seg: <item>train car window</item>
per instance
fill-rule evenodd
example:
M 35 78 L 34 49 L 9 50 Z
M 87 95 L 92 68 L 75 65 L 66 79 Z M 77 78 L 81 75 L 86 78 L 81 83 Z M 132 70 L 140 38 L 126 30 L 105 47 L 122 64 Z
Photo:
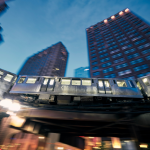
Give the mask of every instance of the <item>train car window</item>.
M 3 75 L 4 74 L 1 70 L 0 73 L 0 75 Z
M 131 87 L 135 88 L 135 87 L 134 83 L 130 80 L 128 81 Z
M 143 78 L 142 80 L 146 86 L 150 86 L 150 84 L 148 80 L 148 78 Z
M 141 91 L 142 87 L 139 82 L 137 82 L 137 86 Z
M 62 79 L 61 84 L 64 85 L 70 85 L 70 83 L 71 79 Z
M 127 87 L 126 82 L 124 81 L 117 81 L 118 88 L 119 87 Z
M 116 82 L 117 81 L 113 80 L 114 84 L 116 84 Z
M 16 76 L 13 82 L 14 84 L 15 82 L 17 79 L 17 78 Z
M 82 83 L 82 85 L 91 85 L 91 80 L 86 79 L 85 81 L 83 78 Z
M 102 80 L 98 80 L 98 83 L 99 87 L 103 87 L 103 83 Z
M 18 82 L 19 83 L 23 83 L 25 79 L 25 77 L 21 77 Z
M 52 85 L 54 84 L 54 79 L 51 79 L 49 84 Z
M 72 85 L 81 85 L 81 80 L 79 79 L 72 79 Z
M 40 77 L 38 77 L 37 80 L 38 82 L 40 79 Z
M 13 77 L 13 75 L 7 74 L 4 79 L 6 81 L 11 82 L 11 81 Z
M 49 79 L 47 78 L 45 78 L 43 84 L 43 85 L 47 85 Z
M 105 87 L 110 87 L 110 85 L 108 81 L 104 81 Z
M 28 78 L 26 82 L 27 83 L 35 84 L 34 83 L 36 82 L 37 78 Z

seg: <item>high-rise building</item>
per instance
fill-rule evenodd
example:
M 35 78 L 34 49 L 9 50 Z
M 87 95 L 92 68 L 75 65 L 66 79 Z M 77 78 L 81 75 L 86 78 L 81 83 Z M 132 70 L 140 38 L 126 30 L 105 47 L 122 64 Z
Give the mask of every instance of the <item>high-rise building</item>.
M 5 12 L 8 7 L 4 0 L 0 0 L 0 14 L 4 12 Z
M 1 17 L 2 13 L 4 13 L 8 7 L 6 3 L 5 4 L 4 0 L 0 0 L 0 15 Z M 3 41 L 2 34 L 0 34 L 0 43 Z M 0 33 L 2 31 L 2 27 L 0 25 Z
M 88 49 L 89 53 L 90 69 L 90 73 L 91 77 L 113 78 L 114 77 L 124 78 L 133 77 L 140 77 L 146 75 L 150 73 L 150 25 L 144 21 L 138 16 L 132 12 L 128 8 L 86 29 L 87 33 Z
M 38 53 L 28 58 L 27 60 L 21 69 L 19 73 L 19 75 L 31 75 L 48 76 L 62 76 L 62 78 L 65 74 L 66 66 L 67 64 L 68 54 L 69 56 L 68 52 L 65 47 L 61 42 L 59 42 L 54 45 L 53 45 Z
M 81 77 L 86 78 L 90 78 L 89 69 L 89 67 L 81 67 L 76 69 L 75 68 L 75 73 L 74 77 Z

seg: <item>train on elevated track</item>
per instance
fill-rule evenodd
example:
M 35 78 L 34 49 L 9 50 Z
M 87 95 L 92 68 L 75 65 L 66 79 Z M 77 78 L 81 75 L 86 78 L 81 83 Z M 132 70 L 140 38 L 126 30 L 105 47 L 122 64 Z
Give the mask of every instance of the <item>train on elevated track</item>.
M 22 75 L 18 77 L 14 74 L 12 74 L 1 69 L 0 72 L 1 76 L 0 77 L 0 91 L 1 95 L 0 99 L 8 98 L 12 99 L 16 99 L 20 101 L 29 102 L 27 103 L 58 105 L 77 105 L 89 103 L 95 104 L 99 103 L 103 104 L 116 103 L 124 102 L 149 101 L 150 95 L 150 75 L 139 78 L 136 80 L 129 79 L 113 78 L 78 78 L 60 77 L 40 76 L 36 76 Z
M 150 95 L 150 75 L 139 78 L 136 80 L 129 79 L 111 78 L 77 78 L 61 77 L 39 76 L 20 75 L 17 79 L 17 75 L 8 72 L 1 69 L 0 72 L 0 99 L 8 98 L 13 99 L 18 99 L 19 101 L 23 101 L 27 102 L 44 104 L 57 105 L 78 105 L 83 104 L 88 102 L 93 103 L 100 103 L 104 104 L 113 103 L 139 101 L 149 101 Z

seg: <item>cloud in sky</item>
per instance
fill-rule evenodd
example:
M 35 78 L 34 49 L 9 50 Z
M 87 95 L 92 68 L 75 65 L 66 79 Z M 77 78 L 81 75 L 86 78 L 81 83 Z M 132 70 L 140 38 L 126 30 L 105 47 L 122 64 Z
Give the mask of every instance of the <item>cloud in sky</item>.
M 150 0 L 128 0 L 130 1 L 122 0 L 31 0 L 16 0 L 8 3 L 9 7 L 8 11 L 1 17 L 1 25 L 4 29 L 3 34 L 5 42 L 0 45 L 1 58 L 0 60 L 1 68 L 14 72 L 17 72 L 27 57 L 49 46 L 58 42 L 58 41 L 62 41 L 68 50 L 70 54 L 68 63 L 67 76 L 73 76 L 74 69 L 84 66 L 82 67 L 88 66 L 88 56 L 87 49 L 86 34 L 85 29 L 92 25 L 93 25 L 128 7 L 136 13 L 145 19 L 150 22 L 149 14 L 150 14 Z M 5 62 L 7 57 L 9 61 Z

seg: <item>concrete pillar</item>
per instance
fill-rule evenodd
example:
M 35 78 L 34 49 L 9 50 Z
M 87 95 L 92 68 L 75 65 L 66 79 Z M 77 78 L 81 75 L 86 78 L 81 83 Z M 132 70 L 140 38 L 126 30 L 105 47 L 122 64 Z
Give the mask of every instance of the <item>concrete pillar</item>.
M 58 142 L 59 142 L 60 134 L 56 133 L 49 133 L 47 139 L 46 143 L 45 150 L 55 150 L 55 143 Z

